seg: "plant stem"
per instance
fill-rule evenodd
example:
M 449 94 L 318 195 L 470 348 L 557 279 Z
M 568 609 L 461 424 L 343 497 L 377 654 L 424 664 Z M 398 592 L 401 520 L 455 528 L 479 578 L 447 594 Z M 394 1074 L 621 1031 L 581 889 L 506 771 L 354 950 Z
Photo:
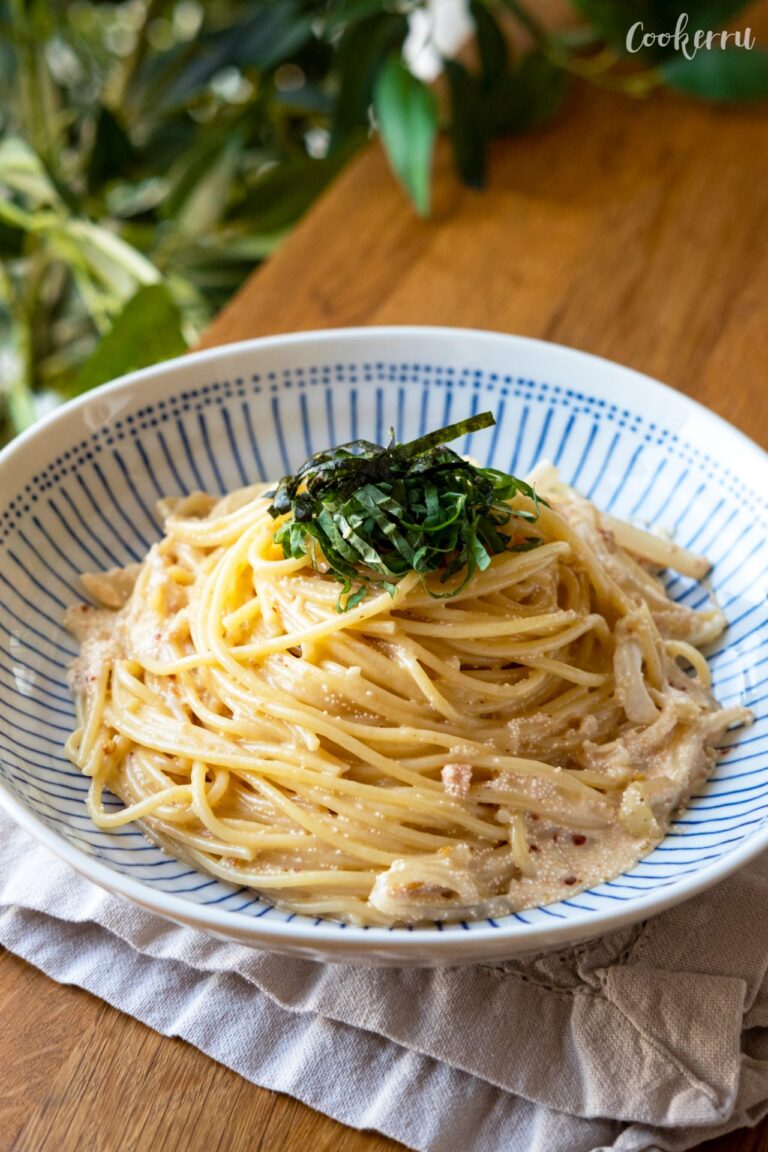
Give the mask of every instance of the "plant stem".
M 6 267 L 0 262 L 0 381 L 0 442 L 29 426 L 36 417 L 33 395 L 33 364 L 31 326 L 24 305 L 22 294 Z
M 136 36 L 136 42 L 133 50 L 124 61 L 113 88 L 109 95 L 109 103 L 114 110 L 126 109 L 127 95 L 134 77 L 143 63 L 146 54 L 148 43 L 146 34 L 148 26 L 164 6 L 165 0 L 148 0 L 145 9 L 144 21 Z
M 23 315 L 13 307 L 12 287 L 4 275 L 3 293 L 9 293 L 11 306 L 8 311 L 9 332 L 3 357 L 3 373 L 4 379 L 0 380 L 0 393 L 5 411 L 4 425 L 10 425 L 10 436 L 15 435 L 33 423 L 36 416 L 33 397 L 31 369 L 32 362 L 31 349 L 31 333 Z M 0 429 L 5 440 L 5 427 Z
M 44 7 L 39 1 L 26 5 L 23 0 L 10 0 L 11 21 L 18 31 L 19 75 L 19 88 L 22 117 L 27 138 L 48 166 L 56 173 L 62 144 L 59 120 L 56 105 L 56 93 L 44 57 L 45 30 L 43 26 L 45 14 Z
M 22 344 L 18 349 L 19 353 L 18 362 L 23 369 L 16 378 L 12 381 L 5 394 L 5 399 L 11 427 L 12 435 L 16 435 L 32 425 L 36 418 L 36 414 L 31 386 L 29 379 L 25 374 L 28 361 L 23 332 L 17 336 L 17 345 Z

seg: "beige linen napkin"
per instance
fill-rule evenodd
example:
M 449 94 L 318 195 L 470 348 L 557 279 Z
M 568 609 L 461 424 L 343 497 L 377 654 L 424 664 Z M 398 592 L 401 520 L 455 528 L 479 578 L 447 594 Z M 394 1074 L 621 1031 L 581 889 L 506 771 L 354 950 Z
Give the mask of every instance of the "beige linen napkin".
M 352 968 L 272 956 L 171 924 L 100 891 L 37 845 L 0 812 L 0 942 L 60 982 L 80 985 L 163 1034 L 180 1036 L 256 1084 L 283 1091 L 356 1128 L 376 1128 L 415 1149 L 442 1152 L 640 1152 L 647 1149 L 682 1150 L 721 1132 L 758 1121 L 768 1110 L 768 855 L 695 900 L 641 925 L 598 941 L 536 959 L 435 970 Z

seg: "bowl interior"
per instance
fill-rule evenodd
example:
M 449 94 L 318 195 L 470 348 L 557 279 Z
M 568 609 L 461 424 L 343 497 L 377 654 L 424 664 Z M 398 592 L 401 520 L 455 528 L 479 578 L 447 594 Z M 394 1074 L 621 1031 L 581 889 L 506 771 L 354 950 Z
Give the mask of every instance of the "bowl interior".
M 566 479 L 606 511 L 669 530 L 683 546 L 705 553 L 715 563 L 710 583 L 731 624 L 710 658 L 716 694 L 723 704 L 745 703 L 756 715 L 753 728 L 728 734 L 728 747 L 713 776 L 678 817 L 664 843 L 627 873 L 556 904 L 521 912 L 501 920 L 419 928 L 418 933 L 450 935 L 568 921 L 583 929 L 620 909 L 646 908 L 650 897 L 703 874 L 752 843 L 768 841 L 768 607 L 766 602 L 768 469 L 760 451 L 701 408 L 627 371 L 560 349 L 548 356 L 545 345 L 464 334 L 459 343 L 431 334 L 402 339 L 328 338 L 250 346 L 147 372 L 89 397 L 35 433 L 0 466 L 0 778 L 24 807 L 90 859 L 152 891 L 195 905 L 270 922 L 318 923 L 273 907 L 250 890 L 233 888 L 165 855 L 131 827 L 108 833 L 93 828 L 83 808 L 88 784 L 68 762 L 62 748 L 74 722 L 66 674 L 76 646 L 61 624 L 65 607 L 83 598 L 77 574 L 139 560 L 162 531 L 153 507 L 159 497 L 201 488 L 213 492 L 281 476 L 314 451 L 361 436 L 383 442 L 392 426 L 400 440 L 482 410 L 493 409 L 498 424 L 459 445 L 481 462 L 523 475 L 543 456 L 560 466 Z M 670 596 L 695 606 L 705 603 L 709 589 L 671 573 L 667 577 Z M 324 927 L 346 933 L 364 931 L 324 922 Z

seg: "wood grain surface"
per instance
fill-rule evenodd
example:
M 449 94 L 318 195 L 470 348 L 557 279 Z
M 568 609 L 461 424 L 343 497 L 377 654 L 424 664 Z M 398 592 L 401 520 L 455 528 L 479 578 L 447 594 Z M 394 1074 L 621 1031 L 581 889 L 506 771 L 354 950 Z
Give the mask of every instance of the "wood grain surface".
M 438 156 L 434 218 L 425 222 L 412 216 L 375 146 L 350 166 L 266 267 L 259 270 L 208 331 L 206 345 L 301 329 L 397 323 L 458 325 L 527 334 L 579 347 L 646 371 L 703 402 L 768 447 L 768 142 L 764 110 L 707 108 L 667 94 L 636 103 L 613 93 L 576 88 L 559 122 L 524 138 L 500 142 L 493 150 L 489 190 L 479 195 L 456 186 L 444 148 Z M 384 1152 L 400 1146 L 378 1135 L 354 1132 L 288 1098 L 256 1088 L 179 1040 L 162 1037 L 77 988 L 59 986 L 8 953 L 0 956 L 0 1030 L 4 1068 L 0 1083 L 0 1152 L 139 1152 L 159 1148 L 220 1152 Z M 768 1152 L 768 1124 L 703 1145 L 707 1152 Z M 768 41 L 766 4 L 759 4 L 752 22 L 762 46 Z

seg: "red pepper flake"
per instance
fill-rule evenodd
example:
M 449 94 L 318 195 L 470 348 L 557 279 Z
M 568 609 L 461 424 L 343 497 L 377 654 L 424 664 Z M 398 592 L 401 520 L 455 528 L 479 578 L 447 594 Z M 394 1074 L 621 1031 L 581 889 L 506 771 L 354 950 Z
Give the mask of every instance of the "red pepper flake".
M 554 831 L 552 838 L 553 842 L 556 843 L 558 842 L 558 833 Z
M 573 834 L 572 841 L 575 846 L 581 846 L 585 844 L 587 840 L 587 836 L 580 834 Z
M 566 885 L 571 886 L 577 883 L 577 877 L 571 875 L 564 877 L 563 882 Z
M 539 851 L 540 850 L 538 846 L 534 844 L 530 844 L 529 849 L 531 852 L 538 853 Z
M 539 820 L 539 816 L 535 813 L 530 813 L 530 819 L 534 821 L 538 821 Z

